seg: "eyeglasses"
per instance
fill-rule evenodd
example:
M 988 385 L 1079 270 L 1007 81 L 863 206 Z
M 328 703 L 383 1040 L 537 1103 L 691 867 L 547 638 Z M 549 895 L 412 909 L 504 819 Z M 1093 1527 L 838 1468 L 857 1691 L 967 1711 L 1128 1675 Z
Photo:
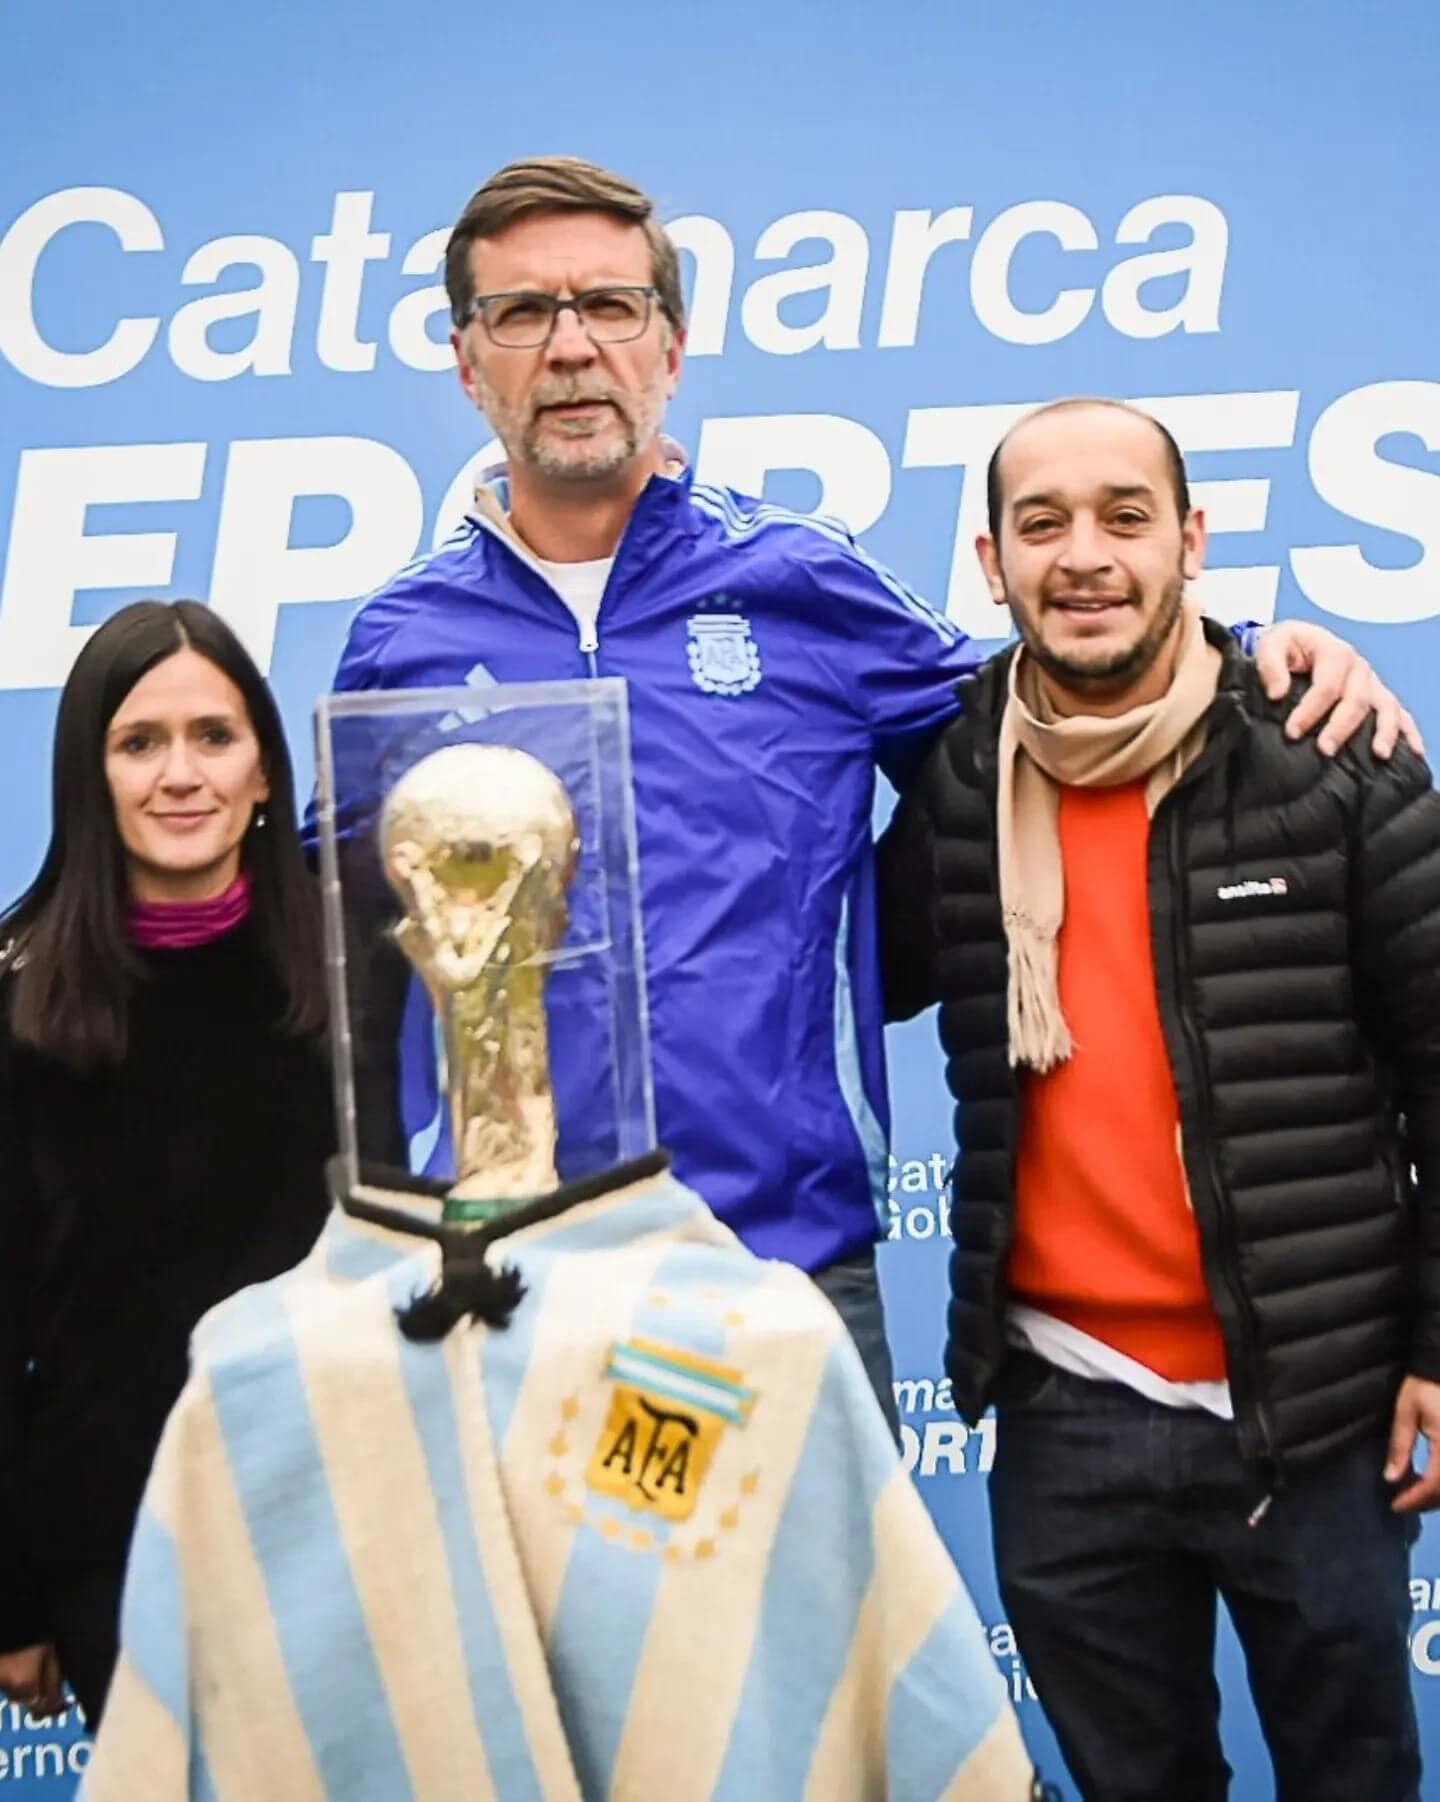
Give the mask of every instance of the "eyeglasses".
M 491 342 L 503 348 L 536 348 L 548 343 L 561 311 L 570 309 L 595 344 L 614 344 L 638 339 L 647 328 L 658 292 L 653 286 L 625 285 L 590 289 L 566 300 L 543 292 L 519 291 L 476 296 L 466 309 L 461 324 L 478 318 Z

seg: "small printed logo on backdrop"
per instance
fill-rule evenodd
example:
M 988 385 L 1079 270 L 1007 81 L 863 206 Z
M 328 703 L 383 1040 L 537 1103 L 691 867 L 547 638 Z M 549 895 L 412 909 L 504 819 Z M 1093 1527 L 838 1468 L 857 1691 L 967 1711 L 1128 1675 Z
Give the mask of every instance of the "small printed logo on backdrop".
M 1412 1611 L 1409 1639 L 1411 1663 L 1418 1676 L 1426 1678 L 1440 1677 L 1440 1575 L 1413 1574 L 1408 1582 Z
M 83 1715 L 73 1701 L 52 1719 L 36 1719 L 20 1704 L 0 1702 L 0 1784 L 15 1784 L 23 1795 L 54 1795 L 58 1798 L 70 1795 L 88 1763 L 91 1749 Z

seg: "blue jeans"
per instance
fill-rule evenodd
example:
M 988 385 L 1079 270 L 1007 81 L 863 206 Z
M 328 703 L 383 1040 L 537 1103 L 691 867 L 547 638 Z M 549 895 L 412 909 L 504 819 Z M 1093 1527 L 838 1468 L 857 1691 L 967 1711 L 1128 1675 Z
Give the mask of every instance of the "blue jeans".
M 1020 1650 L 1085 1802 L 1220 1802 L 1231 1776 L 1218 1736 L 1219 1696 L 1213 1670 L 1217 1597 L 1224 1597 L 1244 1651 L 1256 1708 L 1275 1769 L 1278 1802 L 1419 1802 L 1420 1758 L 1410 1679 L 1408 1570 L 1414 1518 L 1393 1514 L 1383 1477 L 1384 1437 L 1371 1434 L 1275 1490 L 1263 1517 L 1249 1525 L 1268 1485 L 1240 1460 L 1234 1426 L 1204 1412 L 1163 1408 L 1118 1385 L 1073 1378 L 1027 1353 L 1011 1353 L 1001 1376 L 990 1498 L 998 1582 Z
M 873 1246 L 813 1273 L 813 1280 L 840 1315 L 856 1346 L 893 1438 L 899 1443 L 899 1423 L 893 1385 L 893 1368 L 886 1332 Z

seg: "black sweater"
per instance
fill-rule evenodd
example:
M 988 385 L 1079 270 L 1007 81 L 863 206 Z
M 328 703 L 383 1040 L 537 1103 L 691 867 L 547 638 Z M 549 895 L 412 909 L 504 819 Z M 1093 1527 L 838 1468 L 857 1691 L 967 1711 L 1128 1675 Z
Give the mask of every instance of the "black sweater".
M 59 1569 L 122 1563 L 159 1432 L 186 1376 L 188 1336 L 204 1311 L 241 1287 L 283 1272 L 310 1249 L 327 1212 L 322 1168 L 334 1136 L 330 1081 L 321 1045 L 280 1033 L 281 988 L 248 922 L 201 948 L 142 952 L 145 974 L 130 1005 L 128 1056 L 119 1070 L 83 1077 L 13 1042 L 6 989 L 0 986 L 0 1652 L 50 1638 L 44 1600 L 48 1576 Z

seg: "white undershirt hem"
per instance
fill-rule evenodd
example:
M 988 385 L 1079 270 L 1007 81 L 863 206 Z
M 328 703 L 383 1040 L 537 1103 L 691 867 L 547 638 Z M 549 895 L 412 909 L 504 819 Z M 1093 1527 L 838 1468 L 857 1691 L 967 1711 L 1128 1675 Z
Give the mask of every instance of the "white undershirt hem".
M 1228 1383 L 1224 1381 L 1173 1382 L 1112 1347 L 1057 1318 L 1030 1306 L 1014 1303 L 1007 1310 L 1007 1340 L 1058 1368 L 1081 1379 L 1118 1383 L 1165 1407 L 1199 1409 L 1228 1421 L 1235 1417 Z

